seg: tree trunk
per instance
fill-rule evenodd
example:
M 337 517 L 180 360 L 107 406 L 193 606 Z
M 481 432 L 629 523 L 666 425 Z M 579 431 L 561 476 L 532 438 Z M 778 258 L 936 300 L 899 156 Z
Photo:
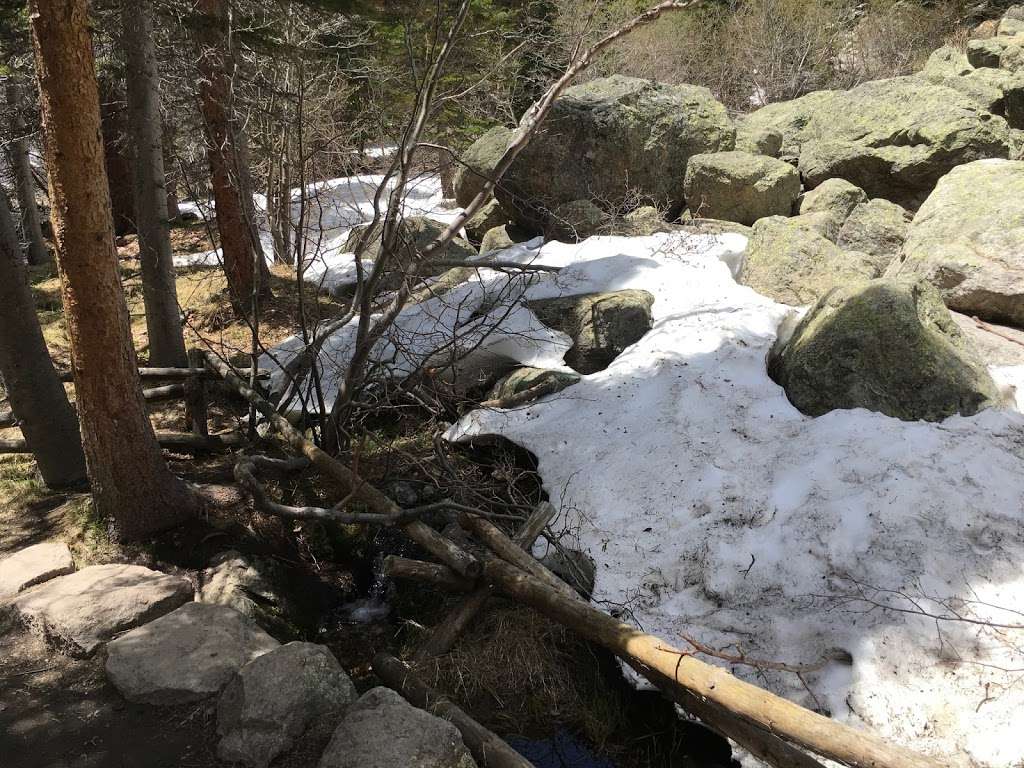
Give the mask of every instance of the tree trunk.
M 113 522 L 116 534 L 123 539 L 138 539 L 174 525 L 198 512 L 198 498 L 185 483 L 170 473 L 163 459 L 145 408 L 111 228 L 111 211 L 101 139 L 98 91 L 86 0 L 31 0 L 29 7 L 41 99 L 42 122 L 49 173 L 52 220 L 85 458 L 96 510 Z
M 108 72 L 99 80 L 101 128 L 104 161 L 113 225 L 113 234 L 120 237 L 136 231 L 135 219 L 136 215 L 132 179 L 132 163 L 129 154 L 129 147 L 126 105 L 120 82 L 112 80 Z
M 257 257 L 257 242 L 248 169 L 243 167 L 246 160 L 245 146 L 233 113 L 231 82 L 234 70 L 234 60 L 230 45 L 228 14 L 225 0 L 199 0 L 198 10 L 205 17 L 199 23 L 199 36 L 202 49 L 199 54 L 200 100 L 207 140 L 207 150 L 216 215 L 223 261 L 235 311 L 242 315 L 248 314 L 254 295 L 269 296 L 269 274 L 264 260 Z
M 18 419 L 28 447 L 32 450 L 44 481 L 52 489 L 84 483 L 86 474 L 77 419 L 55 370 L 44 340 L 29 287 L 12 216 L 4 193 L 0 190 L 0 373 L 6 386 L 14 415 Z
M 123 5 L 123 44 L 126 61 L 126 78 L 129 127 L 134 158 L 134 199 L 149 349 L 149 364 L 153 366 L 185 366 L 187 362 L 178 304 L 168 227 L 167 196 L 165 184 L 157 67 L 152 30 L 150 0 L 134 0 Z
M 181 214 L 179 206 L 178 185 L 178 170 L 175 163 L 175 153 L 174 149 L 176 133 L 174 126 L 165 122 L 162 127 L 163 133 L 162 149 L 165 172 L 165 181 L 167 217 L 170 222 L 179 221 Z
M 51 257 L 42 234 L 39 211 L 36 200 L 36 186 L 31 167 L 26 124 L 21 112 L 22 102 L 20 86 L 13 82 L 9 82 L 6 91 L 7 102 L 11 113 L 11 131 L 13 138 L 9 146 L 10 155 L 15 177 L 22 231 L 27 244 L 27 253 L 28 263 L 32 265 L 40 265 L 48 263 Z

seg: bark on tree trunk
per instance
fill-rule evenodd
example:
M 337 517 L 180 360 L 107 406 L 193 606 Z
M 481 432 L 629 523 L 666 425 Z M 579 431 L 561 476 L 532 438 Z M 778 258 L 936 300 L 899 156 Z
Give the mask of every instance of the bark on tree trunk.
M 13 218 L 4 193 L 0 190 L 0 373 L 7 389 L 14 415 L 19 421 L 26 443 L 33 453 L 44 481 L 52 489 L 80 484 L 86 480 L 86 472 L 77 419 L 53 365 L 40 328 L 21 255 Z
M 100 131 L 99 101 L 86 0 L 30 0 L 29 9 L 41 97 L 42 119 L 49 176 L 52 219 L 86 464 L 97 511 L 113 521 L 116 534 L 123 539 L 142 538 L 183 521 L 198 511 L 198 498 L 184 482 L 169 473 L 146 412 L 111 230 L 111 211 Z
M 212 187 L 224 267 L 236 312 L 243 315 L 248 314 L 255 291 L 263 298 L 269 295 L 269 274 L 264 260 L 257 257 L 257 244 L 248 169 L 244 167 L 247 153 L 234 117 L 231 97 L 234 62 L 230 40 L 226 0 L 199 0 L 198 10 L 204 17 L 199 24 L 199 39 L 201 46 L 198 65 L 200 76 L 200 106 L 203 114 Z
M 153 366 L 185 366 L 187 362 L 179 310 L 168 228 L 167 196 L 165 184 L 157 67 L 152 30 L 152 6 L 149 0 L 126 1 L 122 9 L 129 127 L 134 158 L 134 197 L 145 310 L 149 344 L 149 364 Z
M 26 124 L 21 112 L 22 105 L 21 90 L 18 84 L 11 82 L 7 85 L 6 94 L 8 106 L 11 112 L 11 132 L 13 137 L 9 149 L 17 187 L 17 193 L 22 231 L 27 244 L 27 253 L 28 263 L 32 265 L 40 265 L 48 263 L 52 259 L 42 234 L 39 211 L 36 200 L 36 186 L 31 167 Z
M 163 133 L 162 150 L 165 175 L 166 204 L 168 220 L 172 222 L 177 221 L 181 215 L 179 204 L 177 175 L 178 171 L 175 162 L 174 144 L 175 144 L 176 131 L 173 126 L 165 122 L 162 127 Z
M 99 81 L 101 125 L 105 169 L 113 224 L 113 234 L 120 237 L 136 231 L 131 159 L 128 152 L 127 119 L 124 96 L 120 89 L 120 82 L 113 82 L 108 74 Z

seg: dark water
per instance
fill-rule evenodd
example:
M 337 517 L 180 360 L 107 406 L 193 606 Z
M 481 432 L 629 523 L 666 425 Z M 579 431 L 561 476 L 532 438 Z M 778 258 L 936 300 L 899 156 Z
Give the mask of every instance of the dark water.
M 616 768 L 615 764 L 604 758 L 597 757 L 570 733 L 560 729 L 552 739 L 539 741 L 516 737 L 511 737 L 506 740 L 514 749 L 533 763 L 538 768 Z

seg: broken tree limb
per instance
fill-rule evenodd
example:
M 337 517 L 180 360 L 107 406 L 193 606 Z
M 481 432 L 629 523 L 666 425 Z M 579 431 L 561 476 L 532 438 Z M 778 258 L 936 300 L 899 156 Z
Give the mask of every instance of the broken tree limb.
M 444 655 L 449 652 L 470 623 L 483 608 L 494 590 L 487 584 L 480 584 L 441 622 L 436 626 L 432 634 L 415 655 L 417 661 Z M 554 516 L 556 512 L 552 505 L 543 501 L 534 510 L 517 533 L 514 542 L 517 546 L 528 551 L 536 539 Z
M 207 353 L 205 357 L 207 367 L 217 372 L 228 386 L 253 405 L 287 443 L 298 453 L 306 458 L 320 471 L 340 484 L 352 499 L 363 503 L 371 512 L 388 515 L 401 515 L 401 507 L 375 487 L 367 482 L 347 466 L 328 454 L 306 438 L 263 397 L 232 371 L 228 364 Z M 427 551 L 461 575 L 470 578 L 477 578 L 483 568 L 477 559 L 418 519 L 400 525 L 407 535 Z
M 445 696 L 432 689 L 416 676 L 412 669 L 398 659 L 385 653 L 377 653 L 372 662 L 373 670 L 381 680 L 415 706 L 449 721 L 460 731 L 465 744 L 481 768 L 533 768 L 533 764 L 513 750 L 505 741 L 483 726 Z
M 869 732 L 839 723 L 737 678 L 724 669 L 706 663 L 658 638 L 621 622 L 578 599 L 570 599 L 541 580 L 499 559 L 491 558 L 484 564 L 484 577 L 502 594 L 532 607 L 544 615 L 569 627 L 585 638 L 603 646 L 627 662 L 652 670 L 678 688 L 751 724 L 818 755 L 855 768 L 941 768 L 939 761 L 889 743 Z
M 476 583 L 459 576 L 446 566 L 439 564 L 406 558 L 394 555 L 388 555 L 383 562 L 383 571 L 386 576 L 393 579 L 423 582 L 431 584 L 447 591 L 467 593 L 474 592 L 476 588 Z

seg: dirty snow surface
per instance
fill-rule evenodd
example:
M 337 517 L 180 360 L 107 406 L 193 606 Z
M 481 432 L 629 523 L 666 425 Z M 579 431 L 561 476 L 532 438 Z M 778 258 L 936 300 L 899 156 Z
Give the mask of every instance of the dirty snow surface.
M 683 648 L 690 639 L 749 661 L 751 665 L 704 657 L 786 697 L 955 764 L 999 767 L 1024 765 L 1024 415 L 1006 410 L 932 423 L 906 423 L 863 410 L 837 411 L 812 419 L 797 412 L 766 374 L 765 357 L 781 320 L 792 310 L 735 283 L 728 266 L 743 248 L 742 237 L 660 235 L 644 238 L 593 238 L 579 245 L 551 243 L 538 250 L 514 249 L 502 257 L 565 267 L 521 282 L 529 299 L 632 287 L 654 294 L 654 328 L 604 370 L 539 403 L 509 411 L 475 410 L 448 431 L 451 441 L 500 434 L 536 454 L 544 484 L 572 537 L 597 563 L 596 601 Z M 566 350 L 564 336 L 507 334 L 493 342 L 513 357 L 551 366 Z M 465 285 L 460 300 L 470 307 L 502 277 L 491 274 Z M 407 321 L 416 326 L 432 313 L 421 307 Z M 784 663 L 789 672 L 756 667 L 757 662 Z M 515 327 L 536 321 L 522 308 Z M 441 322 L 449 331 L 461 322 L 448 315 Z

